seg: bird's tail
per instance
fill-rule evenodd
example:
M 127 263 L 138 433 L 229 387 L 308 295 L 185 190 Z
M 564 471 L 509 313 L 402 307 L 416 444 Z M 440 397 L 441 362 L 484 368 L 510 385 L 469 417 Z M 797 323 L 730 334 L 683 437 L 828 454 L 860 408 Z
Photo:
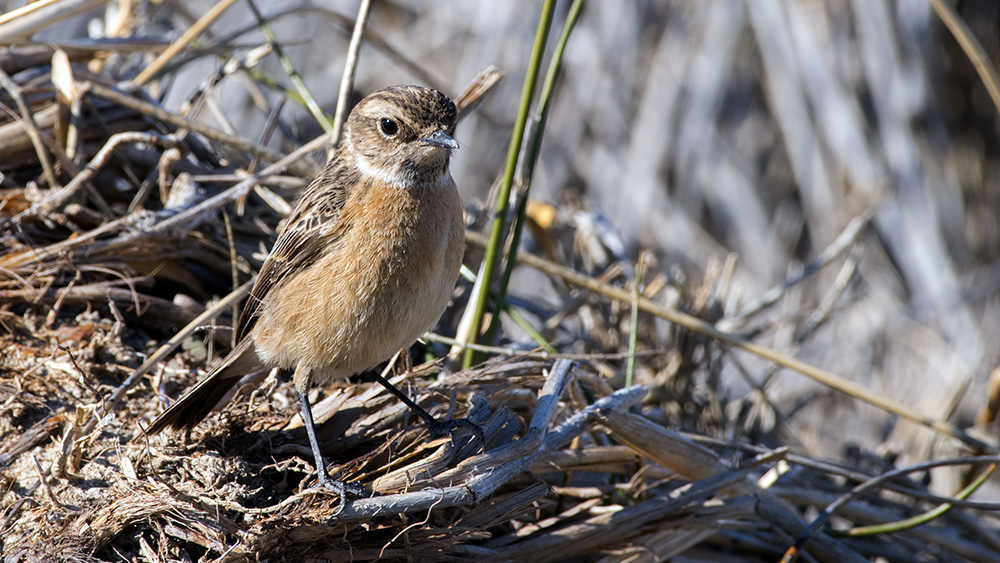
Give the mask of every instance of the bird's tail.
M 229 391 L 243 376 L 264 368 L 254 349 L 252 339 L 246 337 L 210 374 L 188 390 L 152 422 L 145 432 L 149 435 L 156 434 L 169 426 L 176 430 L 193 428 L 213 410 Z

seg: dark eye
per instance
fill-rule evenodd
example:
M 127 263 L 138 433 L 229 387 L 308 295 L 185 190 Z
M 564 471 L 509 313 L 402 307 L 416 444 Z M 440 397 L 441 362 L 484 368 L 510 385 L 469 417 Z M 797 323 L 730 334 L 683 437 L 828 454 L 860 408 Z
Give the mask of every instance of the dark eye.
M 399 131 L 399 127 L 397 123 L 393 120 L 389 118 L 381 118 L 379 122 L 379 128 L 382 133 L 387 136 L 390 137 L 394 135 Z

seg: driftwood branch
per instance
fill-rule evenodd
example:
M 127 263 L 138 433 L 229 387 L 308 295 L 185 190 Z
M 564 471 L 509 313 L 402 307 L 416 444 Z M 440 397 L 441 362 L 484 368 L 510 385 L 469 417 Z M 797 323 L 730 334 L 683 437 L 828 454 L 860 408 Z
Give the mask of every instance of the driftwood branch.
M 637 403 L 647 392 L 645 388 L 637 387 L 622 390 L 596 402 L 549 432 L 545 431 L 554 414 L 559 398 L 571 375 L 573 363 L 560 359 L 554 365 L 539 396 L 536 410 L 526 435 L 517 441 L 498 449 L 466 460 L 460 465 L 458 474 L 438 477 L 442 479 L 464 474 L 470 477 L 462 484 L 442 488 L 349 501 L 337 520 L 363 520 L 386 514 L 409 513 L 447 507 L 472 505 L 482 500 L 515 477 L 526 471 L 538 460 L 550 452 L 563 446 L 583 431 L 601 409 L 624 409 Z

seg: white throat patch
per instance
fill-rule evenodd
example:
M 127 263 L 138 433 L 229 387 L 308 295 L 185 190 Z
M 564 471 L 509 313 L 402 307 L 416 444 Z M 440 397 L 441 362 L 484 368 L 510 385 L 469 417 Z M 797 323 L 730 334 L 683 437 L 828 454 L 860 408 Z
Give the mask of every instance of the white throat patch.
M 449 172 L 446 168 L 439 177 L 429 182 L 421 182 L 419 187 L 413 179 L 395 169 L 386 169 L 383 167 L 376 167 L 364 154 L 356 153 L 355 161 L 358 169 L 362 176 L 384 184 L 390 185 L 399 189 L 415 188 L 416 187 L 435 188 L 443 186 L 447 184 L 452 180 Z

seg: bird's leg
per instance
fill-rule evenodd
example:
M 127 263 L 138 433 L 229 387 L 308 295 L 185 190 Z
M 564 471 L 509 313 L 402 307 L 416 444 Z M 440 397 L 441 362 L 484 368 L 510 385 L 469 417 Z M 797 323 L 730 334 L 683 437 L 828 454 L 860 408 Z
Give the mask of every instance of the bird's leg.
M 333 492 L 339 496 L 339 502 L 333 516 L 338 514 L 345 508 L 347 492 L 359 493 L 341 481 L 331 478 L 326 469 L 326 463 L 320 449 L 310 404 L 306 392 L 299 388 L 302 380 L 302 386 L 306 391 L 308 387 L 308 372 L 301 365 L 296 370 L 293 379 L 299 399 L 302 419 L 307 432 L 314 459 L 319 485 Z
M 439 421 L 405 394 L 393 385 L 379 373 L 373 371 L 368 373 L 388 391 L 402 402 L 422 419 L 428 427 L 432 437 L 441 437 L 445 435 L 451 435 L 454 440 L 454 432 L 460 428 L 467 428 L 478 441 L 482 448 L 485 449 L 485 443 L 482 429 L 475 423 L 465 418 L 443 420 Z

